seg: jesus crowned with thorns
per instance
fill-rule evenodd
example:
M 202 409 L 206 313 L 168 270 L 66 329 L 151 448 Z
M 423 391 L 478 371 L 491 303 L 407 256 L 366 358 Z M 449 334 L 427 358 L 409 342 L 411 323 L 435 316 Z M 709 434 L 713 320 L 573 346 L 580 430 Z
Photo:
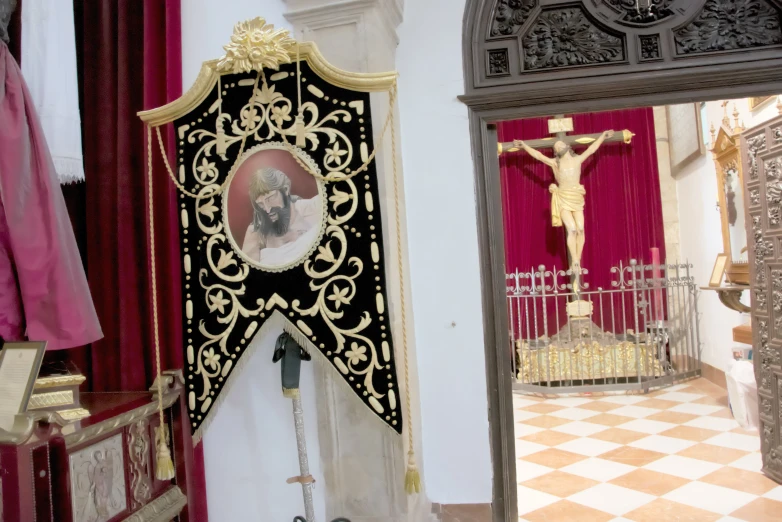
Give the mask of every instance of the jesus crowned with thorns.
M 308 200 L 291 194 L 291 180 L 285 173 L 273 167 L 263 167 L 253 173 L 249 189 L 249 196 L 253 211 L 253 219 L 247 229 L 241 250 L 253 261 L 266 265 L 280 266 L 293 262 L 306 253 L 319 231 L 322 214 L 321 199 L 320 194 Z

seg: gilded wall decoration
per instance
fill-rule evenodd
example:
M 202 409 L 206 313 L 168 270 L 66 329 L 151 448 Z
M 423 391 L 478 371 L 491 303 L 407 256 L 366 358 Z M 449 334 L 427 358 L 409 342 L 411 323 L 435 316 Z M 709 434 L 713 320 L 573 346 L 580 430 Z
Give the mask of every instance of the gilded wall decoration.
M 676 52 L 681 55 L 752 48 L 782 44 L 782 36 L 779 13 L 768 0 L 708 0 L 701 11 L 691 23 L 674 32 Z
M 71 454 L 69 458 L 72 509 L 74 522 L 106 522 L 127 509 L 123 443 L 122 434 L 117 434 Z
M 529 14 L 537 5 L 537 0 L 497 0 L 494 11 L 490 33 L 490 37 L 495 37 L 511 35 L 517 32 L 527 19 Z
M 626 61 L 626 54 L 623 39 L 605 31 L 592 22 L 581 7 L 568 7 L 543 11 L 537 18 L 523 39 L 524 57 L 524 65 L 527 70 L 549 69 Z
M 180 226 L 187 396 L 191 428 L 196 440 L 244 361 L 242 356 L 254 346 L 253 338 L 272 328 L 285 328 L 306 350 L 324 355 L 360 400 L 389 427 L 401 433 L 403 421 L 391 332 L 382 222 L 376 168 L 371 159 L 374 149 L 369 89 L 357 90 L 361 85 L 378 85 L 376 78 L 353 78 L 325 63 L 316 50 L 310 48 L 300 62 L 301 106 L 298 100 L 297 63 L 278 63 L 278 69 L 235 73 L 236 67 L 226 62 L 227 73 L 216 75 L 214 62 L 205 65 L 199 98 L 184 96 L 189 109 L 172 116 L 177 139 L 177 161 L 172 172 L 181 187 L 200 198 L 190 197 L 180 190 Z

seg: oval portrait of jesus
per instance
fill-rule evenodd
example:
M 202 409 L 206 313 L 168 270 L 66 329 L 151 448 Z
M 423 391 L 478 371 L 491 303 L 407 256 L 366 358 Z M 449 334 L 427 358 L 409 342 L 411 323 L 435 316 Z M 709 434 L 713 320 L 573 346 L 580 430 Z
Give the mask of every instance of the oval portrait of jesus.
M 325 226 L 325 190 L 323 184 L 300 165 L 282 143 L 265 143 L 246 151 L 236 166 L 224 195 L 224 219 L 230 241 L 242 258 L 256 268 L 271 271 L 281 271 L 299 265 L 312 253 L 322 237 Z M 319 171 L 313 160 L 302 151 L 296 149 L 299 158 L 315 172 Z

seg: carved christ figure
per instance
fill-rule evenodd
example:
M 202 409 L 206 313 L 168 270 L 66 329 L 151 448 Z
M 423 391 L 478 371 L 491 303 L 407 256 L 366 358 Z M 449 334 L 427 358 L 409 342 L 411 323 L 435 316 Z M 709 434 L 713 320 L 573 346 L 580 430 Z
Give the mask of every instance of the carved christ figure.
M 552 146 L 556 157 L 550 158 L 519 140 L 514 140 L 514 146 L 521 147 L 535 159 L 548 165 L 553 171 L 556 182 L 550 185 L 549 190 L 552 195 L 551 205 L 552 223 L 554 227 L 560 227 L 564 225 L 567 231 L 567 245 L 570 257 L 571 269 L 577 277 L 580 272 L 580 262 L 585 241 L 584 218 L 585 196 L 586 192 L 584 187 L 580 183 L 582 163 L 590 156 L 596 152 L 606 138 L 611 138 L 614 134 L 614 130 L 604 131 L 581 155 L 576 154 L 571 147 L 562 141 L 558 141 Z

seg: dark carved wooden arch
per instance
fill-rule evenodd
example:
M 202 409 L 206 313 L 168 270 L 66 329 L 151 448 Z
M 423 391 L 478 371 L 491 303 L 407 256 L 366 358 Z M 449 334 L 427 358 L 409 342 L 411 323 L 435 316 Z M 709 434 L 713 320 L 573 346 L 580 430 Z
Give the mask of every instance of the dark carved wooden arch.
M 648 0 L 653 7 L 647 16 L 635 15 L 635 0 L 471 0 L 467 4 L 464 30 L 465 102 L 473 106 L 488 101 L 485 94 L 493 93 L 495 103 L 516 93 L 515 102 L 521 105 L 537 105 L 562 99 L 578 80 L 580 99 L 647 95 L 659 90 L 682 92 L 691 91 L 690 81 L 697 78 L 699 91 L 751 84 L 756 92 L 767 92 L 771 85 L 782 80 L 782 3 L 778 0 L 748 0 L 741 2 L 726 0 Z M 617 75 L 623 76 L 623 85 L 617 92 L 605 92 L 606 80 Z
M 511 377 L 505 359 L 509 341 L 504 299 L 504 252 L 499 167 L 496 154 L 496 121 L 514 118 L 752 96 L 782 92 L 782 0 L 646 0 L 652 7 L 643 13 L 635 11 L 636 0 L 467 0 L 463 29 L 463 49 L 465 92 L 460 98 L 469 108 L 473 152 L 481 264 L 483 317 L 494 480 L 493 518 L 496 522 L 517 520 Z

